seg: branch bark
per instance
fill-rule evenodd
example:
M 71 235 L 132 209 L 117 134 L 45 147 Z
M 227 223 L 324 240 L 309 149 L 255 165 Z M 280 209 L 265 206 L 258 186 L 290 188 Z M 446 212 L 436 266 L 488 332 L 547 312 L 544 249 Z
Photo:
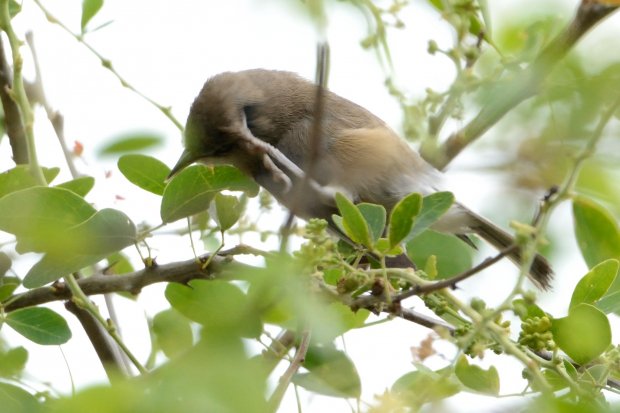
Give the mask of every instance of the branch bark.
M 145 287 L 152 284 L 163 282 L 171 282 L 186 283 L 193 279 L 203 279 L 214 278 L 216 273 L 220 274 L 223 265 L 231 260 L 226 257 L 215 256 L 206 269 L 201 269 L 202 263 L 194 259 L 162 265 L 155 265 L 130 273 L 118 276 L 104 275 L 94 275 L 77 281 L 83 292 L 87 295 L 93 295 L 117 292 L 127 292 L 137 294 Z M 4 308 L 6 312 L 56 301 L 69 299 L 72 293 L 63 282 L 58 282 L 50 286 L 42 287 L 30 290 L 18 296 L 8 303 Z M 200 257 L 201 261 L 206 262 L 208 255 Z M 244 265 L 235 261 L 236 266 Z
M 222 279 L 229 278 L 230 270 L 237 268 L 247 268 L 247 265 L 234 260 L 229 256 L 216 255 L 212 258 L 208 267 L 203 270 L 202 266 L 211 256 L 207 254 L 195 259 L 161 265 L 154 265 L 131 273 L 120 275 L 103 275 L 99 274 L 76 280 L 84 294 L 88 296 L 118 292 L 128 292 L 136 295 L 145 287 L 153 284 L 165 282 L 175 282 L 185 284 L 194 279 Z M 7 301 L 4 307 L 6 313 L 23 308 L 30 307 L 71 298 L 71 292 L 64 282 L 59 281 L 50 286 L 42 287 L 30 290 Z M 429 328 L 443 327 L 452 330 L 451 326 L 447 325 L 442 321 L 431 318 L 401 307 L 400 302 L 394 302 L 380 309 L 384 313 L 396 316 Z M 376 312 L 380 299 L 369 295 L 366 300 L 359 298 L 350 304 L 353 311 L 363 308 Z
M 0 98 L 4 111 L 4 118 L 5 127 L 10 143 L 14 162 L 17 164 L 28 164 L 28 151 L 23 123 L 17 105 L 9 93 L 12 87 L 12 71 L 7 62 L 2 39 L 0 37 Z
M 125 371 L 123 367 L 123 361 L 113 349 L 114 345 L 105 331 L 101 327 L 89 312 L 79 307 L 72 301 L 67 301 L 64 306 L 68 311 L 75 315 L 87 335 L 89 340 L 93 346 L 110 382 L 113 383 L 125 376 Z

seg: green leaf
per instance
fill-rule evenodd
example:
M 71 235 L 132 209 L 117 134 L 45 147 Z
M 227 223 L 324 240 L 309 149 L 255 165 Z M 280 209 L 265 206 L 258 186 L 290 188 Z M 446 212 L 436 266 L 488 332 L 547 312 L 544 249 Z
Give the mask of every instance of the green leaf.
M 355 366 L 345 353 L 330 346 L 311 346 L 308 350 L 303 365 L 310 373 L 298 373 L 293 378 L 294 383 L 310 391 L 329 396 L 348 398 L 359 398 L 361 394 L 361 382 Z
M 244 206 L 237 197 L 230 195 L 224 195 L 220 193 L 216 193 L 212 205 L 215 209 L 215 213 L 211 213 L 212 216 L 216 221 L 221 231 L 225 231 L 232 227 L 239 219 L 243 211 Z
M 391 211 L 388 238 L 392 247 L 398 245 L 410 232 L 413 226 L 414 220 L 421 210 L 422 206 L 422 196 L 416 193 L 412 193 L 400 200 Z
M 83 34 L 87 25 L 90 20 L 96 15 L 103 5 L 103 0 L 83 0 L 82 8 L 81 25 L 81 30 Z
M 605 295 L 617 276 L 620 263 L 614 259 L 609 259 L 592 268 L 578 283 L 573 292 L 570 304 L 571 309 L 580 303 L 593 304 Z
M 3 278 L 7 272 L 12 266 L 12 261 L 10 257 L 5 253 L 0 251 L 0 285 L 2 282 Z
M 346 231 L 344 227 L 343 219 L 340 215 L 333 214 L 332 217 L 332 221 L 334 224 L 342 234 L 346 234 Z M 342 241 L 344 242 L 343 243 L 352 248 L 350 244 L 347 242 Z M 351 251 L 353 252 L 353 248 Z
M 9 0 L 9 14 L 12 18 L 14 17 L 20 12 L 22 8 L 22 4 L 16 0 Z
M 127 273 L 135 271 L 135 269 L 131 263 L 127 255 L 119 252 L 116 252 L 107 257 L 107 265 L 108 269 L 107 274 L 114 274 L 118 275 Z
M 438 401 L 449 397 L 459 393 L 462 389 L 462 385 L 456 380 L 454 374 L 443 369 L 437 372 L 423 369 L 406 373 L 395 381 L 392 387 L 392 391 L 400 396 L 409 404 L 413 406 L 420 406 L 426 403 Z
M 250 305 L 246 295 L 237 287 L 227 282 L 219 280 L 194 280 L 189 282 L 188 286 L 172 283 L 167 286 L 165 296 L 173 307 L 189 319 L 199 323 L 214 334 L 226 334 L 237 333 L 245 337 L 258 337 L 262 332 L 262 324 L 254 308 Z
M 84 222 L 70 229 L 66 232 L 65 237 L 72 242 L 65 242 L 64 245 L 72 245 L 71 251 L 78 254 L 93 255 L 109 254 L 120 250 L 136 242 L 137 232 L 135 225 L 123 212 L 115 209 L 108 208 L 97 212 Z
M 399 245 L 392 247 L 388 239 L 386 238 L 379 238 L 375 244 L 375 249 L 380 253 L 387 256 L 397 256 L 404 253 L 404 248 Z
M 421 210 L 416 219 L 412 229 L 405 239 L 406 242 L 414 238 L 436 223 L 450 208 L 454 202 L 454 195 L 449 192 L 436 192 L 423 198 Z
M 61 188 L 67 189 L 82 197 L 86 196 L 94 186 L 95 182 L 95 178 L 88 176 L 77 178 L 63 183 L 55 186 Z
M 163 221 L 167 223 L 196 214 L 207 209 L 215 193 L 223 190 L 242 191 L 251 196 L 257 195 L 259 188 L 256 183 L 234 167 L 226 165 L 209 166 L 201 165 L 193 165 L 183 170 L 170 181 L 166 187 L 163 195 L 160 213 Z
M 11 349 L 5 352 L 0 353 L 0 376 L 10 378 L 19 375 L 24 370 L 28 357 L 28 352 L 25 348 L 20 346 Z
M 439 11 L 443 11 L 444 9 L 444 5 L 442 1 L 443 0 L 429 0 L 429 3 Z
M 492 395 L 498 395 L 500 386 L 498 373 L 495 367 L 491 366 L 488 370 L 484 370 L 480 366 L 474 365 L 470 365 L 465 355 L 461 355 L 458 360 L 455 367 L 455 373 L 458 379 L 467 387 L 475 391 Z
M 620 291 L 615 291 L 615 292 L 608 294 L 603 297 L 596 303 L 596 307 L 602 311 L 606 314 L 612 313 L 616 313 L 616 314 L 620 313 Z
M 382 236 L 385 229 L 386 221 L 386 209 L 381 205 L 366 203 L 361 203 L 357 205 L 357 207 L 364 218 L 370 230 L 373 244 Z
M 10 193 L 20 190 L 36 186 L 39 184 L 30 172 L 30 168 L 26 165 L 19 165 L 11 169 L 0 174 L 0 198 L 1 198 Z M 49 184 L 58 174 L 60 170 L 59 168 L 42 168 L 44 177 Z
M 516 313 L 522 321 L 532 318 L 537 317 L 543 317 L 547 314 L 538 306 L 535 303 L 527 301 L 523 299 L 517 299 L 513 301 L 513 307 Z
M 343 219 L 342 223 L 346 235 L 350 237 L 355 242 L 368 247 L 372 246 L 372 242 L 369 227 L 361 212 L 350 200 L 340 193 L 337 193 L 335 197 L 336 204 Z
M 553 320 L 552 328 L 553 338 L 557 345 L 570 357 L 579 364 L 585 364 L 593 360 L 605 351 L 611 343 L 611 330 L 609 322 L 606 316 L 600 310 L 589 304 L 579 304 L 569 310 L 569 316 Z
M 365 321 L 371 313 L 367 310 L 361 309 L 355 312 L 348 306 L 338 302 L 334 302 L 327 305 L 317 302 L 311 302 L 306 308 L 313 312 L 308 316 L 309 322 L 317 326 L 312 332 L 312 341 L 314 344 L 321 343 L 331 343 L 335 339 L 350 330 L 364 326 Z M 304 313 L 303 309 L 298 308 L 297 311 Z M 301 299 L 297 299 L 297 304 L 301 303 Z
M 3 301 L 10 297 L 16 289 L 20 286 L 21 282 L 19 278 L 15 277 L 9 277 L 5 276 L 0 279 L 0 301 Z
M 133 152 L 141 152 L 159 146 L 163 143 L 163 136 L 145 132 L 134 132 L 119 136 L 113 139 L 112 142 L 99 149 L 99 155 L 103 156 L 110 155 L 115 155 Z
M 36 397 L 19 387 L 6 383 L 0 382 L 0 406 L 2 406 L 2 411 L 13 413 L 36 413 L 42 411 L 41 406 Z
M 95 209 L 81 197 L 64 188 L 34 187 L 11 193 L 0 199 L 0 229 L 15 235 L 26 250 L 39 251 L 43 252 L 63 248 L 59 243 L 59 239 L 66 230 L 85 221 L 95 214 Z
M 157 195 L 163 195 L 166 186 L 165 181 L 170 172 L 170 168 L 162 162 L 155 158 L 149 156 L 136 154 L 122 155 L 118 161 L 118 167 L 122 174 L 131 182 L 135 185 L 145 190 L 153 193 Z
M 445 234 L 431 230 L 427 230 L 406 243 L 407 256 L 415 263 L 418 268 L 424 268 L 428 259 L 432 254 L 436 257 L 438 274 L 438 279 L 447 278 L 459 274 L 471 268 L 473 264 L 473 256 L 474 250 L 463 242 L 453 235 Z
M 161 349 L 168 358 L 172 358 L 181 354 L 191 348 L 193 343 L 193 333 L 188 319 L 184 317 L 176 311 L 172 309 L 168 309 L 156 314 L 153 320 L 153 331 L 157 343 Z
M 589 268 L 593 268 L 596 265 L 610 258 L 616 259 L 620 259 L 620 232 L 616 220 L 606 209 L 587 198 L 583 197 L 576 197 L 573 201 L 573 214 L 575 222 L 575 233 L 577 241 L 583 257 Z
M 554 391 L 557 391 L 567 387 L 570 384 L 569 381 L 554 370 L 547 369 L 542 370 L 542 374 L 545 379 Z M 543 389 L 532 381 L 532 389 L 536 391 L 540 391 Z
M 30 269 L 24 278 L 23 285 L 27 288 L 37 288 L 57 280 L 67 275 L 75 272 L 98 262 L 105 258 L 107 254 L 95 255 L 90 255 L 68 254 L 47 254 Z
M 8 314 L 5 319 L 7 324 L 17 332 L 26 338 L 38 344 L 45 345 L 57 345 L 66 343 L 71 337 L 71 332 L 65 319 L 55 312 L 47 308 L 41 307 L 31 307 L 14 311 Z
M 607 381 L 610 375 L 610 367 L 602 364 L 596 364 L 587 368 L 588 375 L 593 379 L 599 388 L 603 388 L 607 385 Z
M 132 221 L 122 212 L 114 209 L 104 209 L 97 212 L 84 222 L 67 230 L 60 230 L 54 233 L 48 241 L 54 244 L 46 246 L 47 254 L 36 264 L 30 270 L 24 279 L 24 287 L 33 288 L 41 286 L 100 261 L 111 253 L 119 251 L 132 244 L 136 241 L 136 228 Z

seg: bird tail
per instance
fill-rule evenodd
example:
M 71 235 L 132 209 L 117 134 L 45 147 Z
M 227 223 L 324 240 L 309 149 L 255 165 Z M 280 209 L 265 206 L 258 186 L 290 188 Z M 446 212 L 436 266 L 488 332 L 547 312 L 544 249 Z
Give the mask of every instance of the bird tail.
M 470 211 L 468 211 L 468 215 L 470 215 L 471 219 L 470 227 L 472 231 L 499 250 L 502 250 L 514 244 L 515 241 L 513 237 L 505 231 L 494 224 Z M 529 275 L 531 280 L 538 286 L 545 290 L 550 288 L 553 272 L 549 263 L 541 254 L 536 254 L 531 265 Z M 522 261 L 522 255 L 520 249 L 516 249 L 507 256 L 516 264 L 520 265 Z

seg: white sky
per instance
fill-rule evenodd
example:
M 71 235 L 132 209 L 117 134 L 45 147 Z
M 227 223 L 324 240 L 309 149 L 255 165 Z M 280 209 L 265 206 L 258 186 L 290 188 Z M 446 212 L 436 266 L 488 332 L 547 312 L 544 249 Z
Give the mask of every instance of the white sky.
M 193 99 L 207 78 L 219 72 L 260 67 L 295 71 L 312 80 L 314 74 L 316 34 L 310 22 L 287 6 L 295 0 L 176 0 L 107 0 L 102 10 L 91 23 L 92 27 L 113 20 L 111 25 L 87 37 L 87 41 L 112 62 L 119 72 L 135 87 L 162 104 L 171 106 L 176 117 L 183 123 Z M 111 206 L 126 212 L 136 223 L 146 221 L 155 224 L 159 219 L 159 200 L 127 183 L 116 169 L 115 160 L 102 162 L 95 157 L 96 150 L 108 139 L 127 131 L 148 130 L 163 135 L 167 141 L 164 149 L 151 153 L 171 166 L 181 152 L 180 134 L 166 118 L 134 94 L 122 88 L 114 77 L 100 66 L 95 57 L 56 26 L 50 25 L 32 2 L 25 0 L 24 9 L 14 23 L 21 38 L 27 30 L 33 29 L 48 99 L 65 117 L 65 131 L 70 147 L 75 139 L 85 145 L 85 162 L 77 162 L 81 171 L 96 177 L 99 190 L 89 198 L 100 208 Z M 360 48 L 358 43 L 366 34 L 365 22 L 356 8 L 336 1 L 330 9 L 328 37 L 331 47 L 330 89 L 370 109 L 398 130 L 401 110 L 383 87 L 384 75 L 373 54 Z M 428 87 L 440 89 L 448 84 L 452 75 L 451 65 L 445 58 L 427 56 L 427 39 L 434 38 L 443 48 L 450 45 L 452 36 L 438 16 L 424 6 L 408 8 L 402 16 L 408 26 L 406 30 L 390 32 L 393 58 L 400 84 L 418 96 Z M 347 348 L 362 376 L 365 402 L 391 385 L 397 377 L 411 370 L 409 348 L 426 337 L 428 330 L 397 320 L 383 325 L 346 334 Z M 161 287 L 149 287 L 142 293 L 139 304 L 117 299 L 122 320 L 126 318 L 127 342 L 143 359 L 149 347 L 142 309 L 151 315 L 164 308 Z M 64 393 L 70 390 L 70 382 L 59 349 L 29 345 L 13 334 L 7 333 L 13 343 L 27 345 L 30 351 L 29 370 L 35 379 L 43 377 Z M 68 314 L 75 338 L 63 348 L 75 380 L 80 385 L 104 380 L 103 372 L 79 327 Z M 466 157 L 456 162 L 450 175 L 458 198 L 470 205 L 482 197 L 479 189 L 498 182 L 491 177 L 475 175 L 463 170 L 463 166 L 476 161 Z M 38 110 L 36 131 L 42 163 L 47 166 L 62 166 L 60 151 L 43 112 Z M 463 395 L 449 406 L 460 412 L 477 411 L 490 411 L 513 401 Z M 589 51 L 606 50 L 605 57 L 618 60 L 618 53 L 608 52 L 609 40 L 618 35 L 618 21 L 605 22 L 606 29 L 586 39 L 581 46 Z M 79 27 L 81 0 L 59 2 L 43 1 L 55 16 L 77 31 Z M 491 302 L 502 300 L 511 284 L 483 276 L 464 285 L 464 291 L 486 291 L 492 285 L 493 294 L 479 294 Z M 570 280 L 564 280 L 544 301 L 561 312 L 567 303 L 556 303 L 559 296 L 566 300 L 585 267 L 581 262 L 570 267 Z M 489 0 L 493 19 L 507 18 L 517 10 L 540 7 L 537 1 Z M 169 239 L 153 241 L 160 263 L 190 258 L 188 247 L 170 249 Z M 346 411 L 347 405 L 341 400 L 311 396 L 303 412 Z M 569 12 L 577 1 L 545 1 L 546 6 Z M 502 392 L 521 391 L 523 382 L 503 383 Z M 1 159 L 8 159 L 9 149 L 6 140 L 0 144 Z M 289 393 L 282 411 L 293 411 L 294 400 Z M 520 364 L 508 359 L 507 365 L 519 376 Z M 26 75 L 30 74 L 28 52 L 25 47 L 22 52 L 26 57 Z M 568 211 L 563 209 L 556 220 L 567 220 Z M 484 366 L 496 362 L 497 358 L 490 356 L 483 361 Z M 566 249 L 574 254 L 574 242 L 568 240 Z M 103 177 L 106 170 L 111 170 L 114 176 L 107 181 Z M 453 349 L 445 344 L 444 353 L 450 357 Z M 444 361 L 437 359 L 432 367 L 440 367 Z M 114 198 L 116 194 L 126 198 L 123 202 Z M 70 179 L 65 172 L 61 180 Z

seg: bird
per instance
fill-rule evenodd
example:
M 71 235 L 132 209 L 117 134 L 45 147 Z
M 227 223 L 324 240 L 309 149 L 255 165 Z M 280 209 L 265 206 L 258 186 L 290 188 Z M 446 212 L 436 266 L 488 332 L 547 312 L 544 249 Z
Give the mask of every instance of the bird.
M 208 79 L 191 105 L 183 136 L 184 150 L 169 177 L 195 162 L 210 164 L 231 164 L 254 179 L 280 202 L 302 218 L 323 218 L 330 222 L 337 209 L 331 195 L 340 192 L 355 202 L 367 202 L 383 205 L 388 212 L 405 196 L 414 192 L 426 195 L 440 191 L 442 173 L 425 161 L 413 148 L 382 120 L 363 107 L 323 88 L 318 155 L 313 158 L 309 156 L 316 118 L 317 85 L 292 72 L 262 69 L 251 69 L 242 71 L 220 73 Z M 510 234 L 457 201 L 430 229 L 456 235 L 467 241 L 469 234 L 475 234 L 499 250 L 513 246 L 515 241 Z M 541 254 L 535 254 L 529 274 L 530 278 L 542 290 L 550 287 L 553 274 L 550 264 Z M 285 173 L 294 170 L 308 172 L 312 166 L 312 181 L 325 190 L 315 192 L 290 190 L 291 182 L 299 185 L 299 175 Z M 521 254 L 518 248 L 507 254 L 509 258 L 519 266 Z M 275 148 L 267 155 L 260 152 Z

